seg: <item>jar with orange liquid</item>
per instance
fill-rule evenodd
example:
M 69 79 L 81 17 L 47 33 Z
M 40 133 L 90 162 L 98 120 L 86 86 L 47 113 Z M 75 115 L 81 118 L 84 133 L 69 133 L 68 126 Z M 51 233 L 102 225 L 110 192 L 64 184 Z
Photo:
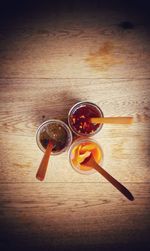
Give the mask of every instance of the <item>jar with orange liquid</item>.
M 100 145 L 95 140 L 87 138 L 83 138 L 79 140 L 76 140 L 72 145 L 69 150 L 69 159 L 70 163 L 73 168 L 73 169 L 82 174 L 91 174 L 96 172 L 97 171 L 93 168 L 86 166 L 86 164 L 84 164 L 84 160 L 88 157 L 89 157 L 92 152 L 93 155 L 95 160 L 98 164 L 102 164 L 103 160 L 103 151 Z

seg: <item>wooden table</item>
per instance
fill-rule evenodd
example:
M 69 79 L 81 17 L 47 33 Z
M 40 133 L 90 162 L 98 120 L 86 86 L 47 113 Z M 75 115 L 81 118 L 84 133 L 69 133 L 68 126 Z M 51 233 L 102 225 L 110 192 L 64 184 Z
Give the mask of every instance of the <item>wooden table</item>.
M 1 250 L 79 250 L 79 248 L 83 250 L 148 250 L 150 243 L 149 239 L 150 221 L 149 213 L 150 207 L 150 157 L 149 153 L 150 145 L 149 137 L 150 133 L 150 112 L 149 53 L 149 36 L 146 10 L 114 5 L 109 6 L 89 5 L 85 9 L 83 4 L 78 8 L 78 0 L 75 8 L 68 4 L 34 9 L 23 12 L 2 19 L 3 23 L 0 28 L 1 47 L 0 52 L 0 140 L 1 144 L 0 155 L 1 160 L 0 191 L 0 228 Z M 121 182 L 133 193 L 135 200 L 131 203 L 97 173 L 87 176 L 78 174 L 70 166 L 67 153 L 55 157 L 51 157 L 48 171 L 44 182 L 37 181 L 35 175 L 43 154 L 36 145 L 35 134 L 37 127 L 44 121 L 51 118 L 65 119 L 71 106 L 82 99 L 94 102 L 101 107 L 105 116 L 134 116 L 134 125 L 104 125 L 100 133 L 94 137 L 102 146 L 104 153 L 104 168 L 112 175 Z

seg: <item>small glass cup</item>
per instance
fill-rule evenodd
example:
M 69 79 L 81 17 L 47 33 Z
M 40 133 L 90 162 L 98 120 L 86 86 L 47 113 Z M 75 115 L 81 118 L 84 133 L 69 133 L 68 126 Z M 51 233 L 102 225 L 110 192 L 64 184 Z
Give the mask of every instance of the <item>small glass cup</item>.
M 97 163 L 102 165 L 104 157 L 103 151 L 99 143 L 96 143 L 98 142 L 94 140 L 89 138 L 84 138 L 80 139 L 77 139 L 71 146 L 68 153 L 69 161 L 73 169 L 78 172 L 78 173 L 87 175 L 95 173 L 97 171 L 93 168 L 88 167 L 84 167 L 82 170 L 81 167 L 79 164 L 75 165 L 75 163 L 73 161 L 73 157 L 75 156 L 75 152 L 74 152 L 78 147 L 87 145 L 88 144 L 92 144 L 96 147 L 98 156 L 99 156 Z
M 68 114 L 68 124 L 71 129 L 76 135 L 81 136 L 87 136 L 89 137 L 94 135 L 100 131 L 103 125 L 104 124 L 94 124 L 89 121 L 90 118 L 95 117 L 104 117 L 102 110 L 95 104 L 91 102 L 82 101 L 75 104 L 70 110 Z
M 59 141 L 61 145 L 62 144 L 59 150 L 52 150 L 52 155 L 57 155 L 62 153 L 66 151 L 70 146 L 72 142 L 73 136 L 72 138 L 72 133 L 70 129 L 67 125 L 67 124 L 60 120 L 54 119 L 50 119 L 41 124 L 38 128 L 36 132 L 36 140 L 37 144 L 41 151 L 45 152 L 48 142 L 51 141 L 51 138 L 53 136 L 54 136 L 54 139 L 52 139 L 53 142 L 55 139 L 55 135 L 57 137 L 56 140 L 56 144 L 57 142 L 59 147 Z M 63 143 L 62 138 L 63 140 L 64 138 L 64 146 Z M 52 128 L 51 132 L 50 129 L 50 128 Z M 41 143 L 44 142 L 44 145 Z M 53 133 L 52 135 L 52 136 L 50 134 Z M 45 142 L 43 141 L 44 140 L 45 140 Z M 60 136 L 60 140 L 59 138 Z

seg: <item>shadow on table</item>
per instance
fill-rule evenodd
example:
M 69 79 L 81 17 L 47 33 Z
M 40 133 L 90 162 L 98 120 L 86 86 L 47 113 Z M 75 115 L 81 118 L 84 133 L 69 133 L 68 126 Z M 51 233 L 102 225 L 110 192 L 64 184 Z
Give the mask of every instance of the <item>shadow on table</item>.
M 37 104 L 35 104 L 33 112 L 34 120 L 35 121 L 33 121 L 36 126 L 38 126 L 45 121 L 49 119 L 58 119 L 62 120 L 67 123 L 67 119 L 68 113 L 70 109 L 73 105 L 81 100 L 73 95 L 71 92 L 67 91 L 57 92 L 56 90 L 56 93 L 50 95 L 49 93 L 45 93 L 45 95 L 43 96 L 41 96 L 41 105 L 39 101 L 37 101 Z

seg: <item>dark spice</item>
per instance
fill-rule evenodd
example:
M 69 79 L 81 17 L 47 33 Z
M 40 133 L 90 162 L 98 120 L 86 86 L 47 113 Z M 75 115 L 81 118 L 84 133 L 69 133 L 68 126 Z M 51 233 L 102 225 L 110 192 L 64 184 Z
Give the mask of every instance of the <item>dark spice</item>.
M 72 127 L 74 130 L 75 131 L 80 134 L 80 133 L 85 134 L 89 134 L 97 130 L 100 125 L 98 124 L 94 124 L 90 122 L 90 118 L 97 117 L 101 117 L 101 115 L 99 111 L 94 107 L 89 104 L 88 104 L 80 107 L 75 110 L 70 117 L 70 123 Z
M 62 127 L 59 123 L 55 122 L 53 122 L 47 125 L 41 130 L 40 135 L 40 141 L 43 147 L 46 148 L 49 142 L 53 143 L 54 146 L 52 151 L 54 152 L 58 152 L 62 150 L 67 144 L 68 138 L 67 132 L 64 127 Z

